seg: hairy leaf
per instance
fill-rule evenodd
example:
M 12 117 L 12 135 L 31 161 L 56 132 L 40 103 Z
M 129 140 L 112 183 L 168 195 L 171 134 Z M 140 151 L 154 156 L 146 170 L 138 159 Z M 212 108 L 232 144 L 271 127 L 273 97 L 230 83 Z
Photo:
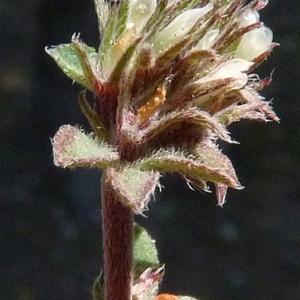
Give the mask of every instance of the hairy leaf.
M 149 170 L 164 172 L 177 172 L 186 177 L 193 183 L 192 179 L 194 178 L 202 182 L 204 180 L 210 181 L 216 183 L 226 185 L 239 190 L 241 187 L 231 163 L 229 159 L 217 149 L 213 147 L 201 147 L 199 146 L 192 155 L 190 154 L 172 149 L 163 149 L 153 154 L 139 163 L 140 167 Z
M 72 168 L 81 167 L 92 167 L 105 168 L 110 165 L 114 165 L 118 163 L 119 158 L 118 154 L 114 149 L 104 142 L 100 143 L 92 134 L 86 135 L 83 131 L 76 127 L 69 125 L 65 125 L 60 127 L 52 140 L 54 159 L 54 163 L 56 166 Z

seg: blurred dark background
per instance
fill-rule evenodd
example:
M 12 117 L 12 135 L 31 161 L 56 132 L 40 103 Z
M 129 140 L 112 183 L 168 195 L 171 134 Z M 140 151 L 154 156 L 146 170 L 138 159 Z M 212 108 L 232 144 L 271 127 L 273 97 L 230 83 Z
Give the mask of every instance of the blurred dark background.
M 98 47 L 98 35 L 95 15 L 92 1 L 48 0 L 0 1 L 0 242 L 0 300 L 91 299 L 91 287 L 93 280 L 98 274 L 102 263 L 99 178 L 100 172 L 93 170 L 81 170 L 71 171 L 56 168 L 53 164 L 50 139 L 62 124 L 82 124 L 86 129 L 90 129 L 77 104 L 77 95 L 80 87 L 73 84 L 44 52 L 44 46 L 69 42 L 74 32 L 81 32 L 82 39 L 89 45 Z M 137 218 L 156 240 L 162 262 L 166 263 L 166 274 L 160 290 L 177 294 L 189 294 L 200 299 L 300 299 L 300 187 L 299 183 L 300 153 L 300 105 L 298 94 L 300 90 L 300 2 L 274 0 L 261 12 L 262 20 L 274 31 L 274 41 L 282 44 L 257 71 L 263 79 L 275 70 L 273 83 L 262 92 L 268 100 L 273 99 L 273 105 L 281 120 L 281 124 L 271 123 L 242 122 L 231 126 L 232 135 L 241 145 L 224 145 L 224 152 L 230 156 L 241 182 L 246 188 L 240 191 L 229 191 L 225 208 L 216 207 L 215 195 L 191 191 L 180 177 L 173 175 L 165 176 L 161 181 L 165 187 L 152 204 L 146 218 Z

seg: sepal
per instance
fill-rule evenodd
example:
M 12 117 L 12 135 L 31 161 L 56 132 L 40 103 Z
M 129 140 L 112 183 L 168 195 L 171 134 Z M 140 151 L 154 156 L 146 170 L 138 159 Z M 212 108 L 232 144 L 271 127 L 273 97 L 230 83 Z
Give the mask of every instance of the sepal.
M 216 194 L 218 203 L 218 206 L 223 207 L 223 205 L 224 205 L 227 192 L 228 187 L 226 185 L 222 184 L 215 183 Z
M 154 137 L 160 133 L 164 131 L 169 127 L 174 124 L 186 123 L 195 125 L 201 128 L 210 130 L 216 135 L 220 138 L 228 142 L 233 142 L 230 137 L 228 132 L 224 126 L 220 123 L 218 119 L 211 116 L 206 112 L 196 108 L 197 107 L 192 107 L 172 112 L 161 117 L 150 121 L 148 125 L 142 124 L 140 128 L 137 123 L 132 123 L 125 119 L 122 125 L 122 132 L 128 139 L 136 143 L 142 143 Z
M 227 126 L 242 119 L 249 119 L 261 121 L 265 121 L 271 120 L 279 122 L 279 118 L 278 118 L 270 105 L 270 102 L 264 101 L 264 98 L 260 95 L 252 88 L 247 87 L 238 91 L 234 91 L 234 94 L 231 94 L 231 99 L 236 99 L 232 102 L 238 102 L 242 103 L 238 105 L 236 104 L 226 107 L 217 113 L 216 116 L 220 121 L 223 124 Z M 257 84 L 258 88 L 260 84 L 265 84 L 259 82 L 258 84 L 253 83 L 254 88 Z M 226 102 L 226 97 L 222 100 Z

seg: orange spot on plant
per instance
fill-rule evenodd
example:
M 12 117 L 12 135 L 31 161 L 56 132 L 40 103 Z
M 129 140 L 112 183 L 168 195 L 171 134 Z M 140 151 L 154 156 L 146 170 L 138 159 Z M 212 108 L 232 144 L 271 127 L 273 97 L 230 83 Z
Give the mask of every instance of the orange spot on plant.
M 148 120 L 163 103 L 164 103 L 166 95 L 166 90 L 163 84 L 159 85 L 156 92 L 152 98 L 148 101 L 146 105 L 142 106 L 137 112 L 137 120 L 138 124 L 142 123 L 144 121 Z
M 157 295 L 154 300 L 178 300 L 180 299 L 176 296 L 171 294 L 159 294 L 161 295 Z

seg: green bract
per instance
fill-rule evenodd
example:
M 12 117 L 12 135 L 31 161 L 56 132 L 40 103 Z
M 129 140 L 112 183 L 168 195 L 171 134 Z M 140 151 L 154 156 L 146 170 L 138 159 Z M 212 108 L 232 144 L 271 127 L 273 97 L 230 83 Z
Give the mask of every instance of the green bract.
M 54 47 L 47 47 L 46 52 L 55 60 L 58 65 L 62 70 L 69 78 L 82 85 L 88 89 L 93 91 L 93 81 L 92 77 L 89 72 L 89 69 L 96 66 L 97 54 L 95 49 L 84 44 L 80 42 L 80 48 L 77 42 L 74 42 L 69 44 L 64 44 Z

